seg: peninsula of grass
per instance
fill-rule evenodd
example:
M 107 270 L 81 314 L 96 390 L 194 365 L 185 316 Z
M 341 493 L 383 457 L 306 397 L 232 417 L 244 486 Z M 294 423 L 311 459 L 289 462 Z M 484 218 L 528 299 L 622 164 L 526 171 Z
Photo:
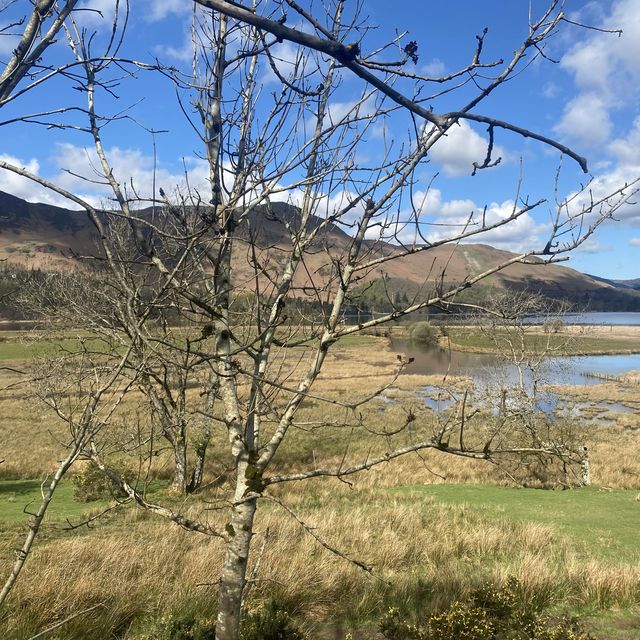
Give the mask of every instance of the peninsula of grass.
M 600 335 L 568 336 L 562 333 L 550 335 L 532 332 L 524 337 L 525 348 L 533 352 L 537 351 L 548 350 L 556 355 L 611 355 L 636 353 L 640 351 L 640 341 L 623 335 L 606 336 Z M 493 353 L 497 351 L 496 345 L 491 337 L 476 328 L 453 328 L 448 331 L 449 346 L 454 350 L 479 353 Z

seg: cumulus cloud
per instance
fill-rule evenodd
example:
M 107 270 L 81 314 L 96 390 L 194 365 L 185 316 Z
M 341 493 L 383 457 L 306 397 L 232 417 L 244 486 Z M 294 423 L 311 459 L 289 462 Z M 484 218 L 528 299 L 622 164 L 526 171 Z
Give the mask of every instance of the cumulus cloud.
M 192 6 L 183 0 L 163 0 L 159 2 L 156 0 L 146 0 L 141 4 L 144 8 L 143 14 L 148 21 L 159 21 L 171 17 L 186 15 L 192 11 Z
M 595 176 L 584 193 L 575 199 L 571 206 L 576 213 L 580 207 L 588 207 L 592 200 L 599 200 L 605 198 L 626 185 L 632 185 L 625 189 L 622 195 L 615 196 L 605 202 L 588 216 L 589 222 L 606 211 L 612 205 L 620 205 L 615 212 L 615 219 L 635 225 L 640 225 L 640 209 L 639 198 L 634 193 L 640 185 L 636 182 L 640 176 L 640 115 L 634 122 L 630 130 L 626 136 L 617 138 L 609 143 L 607 150 L 614 159 L 613 163 Z
M 94 150 L 67 143 L 59 143 L 53 161 L 59 171 L 55 179 L 58 184 L 73 192 L 88 193 L 92 197 L 108 197 L 112 195 Z M 131 197 L 151 198 L 152 188 L 154 180 L 154 171 L 153 156 L 145 154 L 138 149 L 113 147 L 106 150 L 106 155 L 113 169 L 114 175 L 124 191 Z M 167 193 L 171 193 L 177 188 L 185 188 L 188 181 L 190 187 L 203 193 L 207 193 L 208 166 L 205 161 L 194 158 L 184 159 L 184 172 L 176 173 L 160 163 L 155 168 L 155 183 L 157 188 L 163 188 Z
M 116 8 L 121 11 L 121 7 L 116 6 L 116 0 L 86 0 L 78 6 L 78 10 L 74 14 L 74 18 L 81 27 L 89 27 L 95 29 L 111 29 L 116 12 Z
M 578 142 L 581 146 L 592 148 L 601 147 L 609 139 L 611 132 L 611 121 L 609 115 L 609 108 L 603 96 L 595 93 L 579 94 L 566 105 L 562 118 L 555 128 L 556 133 L 573 142 Z
M 60 206 L 69 206 L 69 201 L 31 180 L 8 170 L 0 169 L 0 190 L 10 194 L 21 198 L 30 202 L 40 202 Z M 38 175 L 40 172 L 40 164 L 38 160 L 34 158 L 26 160 L 5 154 L 0 154 L 0 160 L 10 164 L 19 168 L 25 169 L 31 173 Z
M 35 174 L 49 179 L 57 185 L 95 206 L 102 206 L 114 197 L 105 178 L 94 150 L 67 143 L 58 143 L 50 160 L 54 168 L 50 173 L 43 173 L 40 161 L 35 158 L 27 160 L 4 154 L 0 155 L 0 159 Z M 154 175 L 153 157 L 135 149 L 113 147 L 105 150 L 114 175 L 124 192 L 131 198 L 151 198 Z M 155 179 L 156 189 L 163 188 L 168 195 L 178 190 L 184 191 L 188 188 L 201 194 L 202 199 L 209 198 L 208 165 L 204 160 L 197 158 L 183 158 L 183 171 L 176 171 L 159 162 L 155 169 Z M 0 170 L 0 189 L 31 202 L 41 202 L 72 208 L 76 206 L 63 197 L 28 179 L 7 170 Z M 229 170 L 224 175 L 230 175 Z
M 556 128 L 557 133 L 586 146 L 594 146 L 606 140 L 611 132 L 610 111 L 637 102 L 640 73 L 640 66 L 637 62 L 640 58 L 640 6 L 637 0 L 619 0 L 613 3 L 609 15 L 602 17 L 597 25 L 606 29 L 624 29 L 620 37 L 607 33 L 593 32 L 587 37 L 583 37 L 562 57 L 561 66 L 572 74 L 579 91 L 578 95 L 566 105 L 564 113 Z
M 486 227 L 508 219 L 514 213 L 514 203 L 511 199 L 500 203 L 492 202 L 485 209 L 468 200 L 454 200 L 441 203 L 440 211 L 433 222 L 437 225 L 428 235 L 428 239 L 433 242 L 447 238 L 453 234 L 481 228 L 483 221 Z M 518 218 L 494 229 L 471 236 L 467 242 L 488 244 L 508 251 L 521 252 L 536 248 L 541 248 L 544 244 L 544 235 L 549 229 L 549 225 L 538 223 L 528 211 Z
M 493 202 L 484 207 L 469 199 L 443 200 L 442 192 L 436 188 L 432 188 L 425 192 L 415 192 L 413 200 L 413 212 L 406 211 L 400 216 L 405 225 L 400 225 L 400 239 L 406 242 L 413 241 L 420 243 L 425 239 L 430 242 L 437 242 L 465 232 L 479 230 L 483 225 L 488 226 L 507 220 L 514 212 L 514 202 L 508 199 L 501 203 Z M 531 213 L 527 212 L 516 219 L 494 229 L 472 235 L 462 242 L 487 244 L 509 251 L 518 252 L 542 248 L 546 241 L 546 235 L 550 229 L 549 224 L 538 222 Z M 422 238 L 415 231 L 418 224 Z
M 629 245 L 632 246 L 636 246 L 640 247 L 640 237 L 635 237 L 630 239 L 629 240 Z
M 608 246 L 604 246 L 596 239 L 592 237 L 584 241 L 580 246 L 576 248 L 575 252 L 578 252 L 590 254 L 595 254 L 610 250 L 612 248 Z
M 430 155 L 431 159 L 442 167 L 448 176 L 468 175 L 473 172 L 473 162 L 482 163 L 486 156 L 488 143 L 488 139 L 476 132 L 467 122 L 462 121 L 457 125 L 452 126 L 445 136 L 434 145 Z M 492 157 L 494 161 L 500 156 L 504 160 L 507 154 L 506 150 L 495 144 Z
M 622 165 L 633 167 L 636 171 L 640 170 L 640 117 L 637 117 L 634 122 L 627 136 L 615 139 L 609 145 L 609 151 L 618 161 Z

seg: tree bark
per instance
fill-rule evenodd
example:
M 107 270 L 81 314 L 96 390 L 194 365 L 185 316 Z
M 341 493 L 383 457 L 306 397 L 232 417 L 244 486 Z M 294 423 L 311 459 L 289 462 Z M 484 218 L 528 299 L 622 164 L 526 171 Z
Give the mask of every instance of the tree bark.
M 186 442 L 181 439 L 176 439 L 174 450 L 174 462 L 175 464 L 173 480 L 170 486 L 170 491 L 178 493 L 182 495 L 186 493 L 187 485 L 187 451 Z
M 251 465 L 244 462 L 238 465 L 238 472 L 236 488 L 236 501 L 233 507 L 231 520 L 226 527 L 228 538 L 222 573 L 220 580 L 219 610 L 216 625 L 216 640 L 237 640 L 240 630 L 242 599 L 246 583 L 246 573 L 253 528 L 253 523 L 257 505 L 257 499 L 243 500 L 244 496 L 249 489 L 247 485 L 247 472 Z
M 210 436 L 208 433 L 206 438 L 196 444 L 194 454 L 195 459 L 194 460 L 191 478 L 187 487 L 187 492 L 192 493 L 198 490 L 202 483 L 204 472 L 204 467 L 206 456 L 206 452 L 208 447 Z

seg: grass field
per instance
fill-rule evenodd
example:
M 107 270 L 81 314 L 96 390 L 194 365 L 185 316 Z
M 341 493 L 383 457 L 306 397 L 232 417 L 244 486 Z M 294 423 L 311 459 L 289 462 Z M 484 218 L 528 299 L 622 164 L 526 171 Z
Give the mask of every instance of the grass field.
M 585 355 L 634 353 L 640 349 L 640 341 L 637 335 L 628 335 L 622 332 L 618 332 L 611 335 L 586 333 L 582 335 L 567 331 L 556 334 L 548 335 L 542 332 L 538 333 L 533 331 L 524 337 L 526 347 L 533 350 L 546 348 L 547 342 L 554 353 L 561 355 Z M 475 328 L 452 328 L 447 331 L 453 348 L 469 351 L 486 352 L 496 351 L 495 344 L 489 336 Z
M 528 522 L 548 526 L 567 540 L 575 551 L 587 557 L 623 564 L 640 563 L 640 547 L 637 542 L 640 529 L 640 494 L 634 490 L 617 490 L 591 487 L 568 491 L 544 491 L 530 488 L 459 484 L 455 485 L 440 484 L 415 487 L 404 487 L 392 490 L 409 500 L 422 501 L 426 499 L 431 503 L 468 508 L 476 512 L 488 521 L 503 522 Z
M 465 460 L 434 451 L 406 458 L 360 475 L 351 486 L 329 479 L 280 486 L 273 491 L 330 544 L 373 566 L 379 581 L 325 550 L 276 504 L 265 500 L 259 511 L 253 548 L 256 554 L 268 528 L 270 535 L 249 605 L 277 598 L 304 624 L 311 638 L 342 640 L 349 630 L 357 640 L 374 638 L 376 622 L 388 606 L 400 606 L 416 621 L 488 580 L 502 584 L 510 575 L 519 578 L 524 597 L 543 603 L 556 613 L 583 614 L 599 640 L 636 640 L 640 635 L 640 551 L 636 541 L 640 525 L 640 448 L 631 413 L 611 423 L 585 425 L 595 488 L 547 491 L 515 487 L 499 468 L 486 462 Z M 101 511 L 109 502 L 78 503 L 71 480 L 64 480 L 56 494 L 41 535 L 0 622 L 6 637 L 21 640 L 77 611 L 100 604 L 90 615 L 66 625 L 59 633 L 60 640 L 139 638 L 153 621 L 169 613 L 188 610 L 207 617 L 215 614 L 217 577 L 223 550 L 219 541 L 192 534 L 125 504 L 87 527 L 69 530 L 67 519 L 75 524 Z M 14 369 L 26 368 L 38 349 L 13 337 L 0 344 L 0 357 L 10 369 L 0 370 L 0 388 L 10 386 L 3 394 L 0 426 L 0 567 L 6 576 L 16 547 L 22 543 L 29 519 L 23 509 L 38 500 L 41 483 L 61 456 L 67 426 L 34 400 Z M 387 393 L 391 401 L 358 408 L 359 414 L 309 398 L 299 417 L 303 423 L 321 419 L 336 425 L 323 432 L 308 428 L 295 431 L 277 459 L 277 472 L 364 459 L 375 446 L 383 449 L 400 436 L 373 437 L 401 421 L 411 409 L 418 417 L 416 429 L 429 429 L 431 417 L 415 391 L 435 382 L 430 376 L 402 375 Z M 384 338 L 358 336 L 332 349 L 313 393 L 338 400 L 366 396 L 388 381 L 398 361 Z M 185 513 L 219 524 L 222 512 L 211 508 L 228 487 L 211 488 L 190 499 L 171 496 L 155 481 L 153 499 Z M 590 389 L 592 398 L 633 398 L 637 390 L 610 382 Z M 222 433 L 213 440 L 207 473 L 214 477 L 227 462 Z M 168 459 L 161 456 L 154 462 L 153 477 L 165 479 Z M 122 407 L 124 422 L 135 410 L 136 397 Z M 370 432 L 354 429 L 363 422 Z
M 43 483 L 38 480 L 2 480 L 0 484 L 0 522 L 3 526 L 26 523 L 27 517 L 25 511 L 34 510 L 34 505 L 38 504 L 41 498 L 41 487 Z M 47 512 L 47 522 L 61 522 L 69 518 L 79 518 L 101 504 L 94 504 L 90 507 L 85 503 L 78 502 L 74 498 L 74 488 L 71 482 L 63 482 L 56 491 L 53 502 Z

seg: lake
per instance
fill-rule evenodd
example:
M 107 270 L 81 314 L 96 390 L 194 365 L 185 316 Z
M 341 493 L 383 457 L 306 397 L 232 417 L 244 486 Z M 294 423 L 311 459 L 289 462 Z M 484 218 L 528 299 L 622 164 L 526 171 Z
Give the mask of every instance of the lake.
M 426 348 L 406 340 L 391 338 L 391 349 L 415 358 L 405 369 L 405 374 L 442 375 L 458 375 L 469 376 L 480 382 L 499 377 L 508 380 L 516 380 L 518 370 L 512 365 L 507 365 L 495 354 L 483 354 L 444 350 L 439 348 Z M 616 377 L 632 370 L 640 370 L 640 353 L 635 354 L 559 357 L 550 359 L 544 370 L 544 382 L 551 384 L 589 385 L 600 383 L 599 379 L 587 376 L 592 372 Z
M 585 312 L 583 313 L 574 313 L 564 314 L 559 318 L 565 323 L 571 325 L 587 325 L 640 326 L 640 312 Z M 531 323 L 543 323 L 549 318 L 535 317 L 529 319 Z

